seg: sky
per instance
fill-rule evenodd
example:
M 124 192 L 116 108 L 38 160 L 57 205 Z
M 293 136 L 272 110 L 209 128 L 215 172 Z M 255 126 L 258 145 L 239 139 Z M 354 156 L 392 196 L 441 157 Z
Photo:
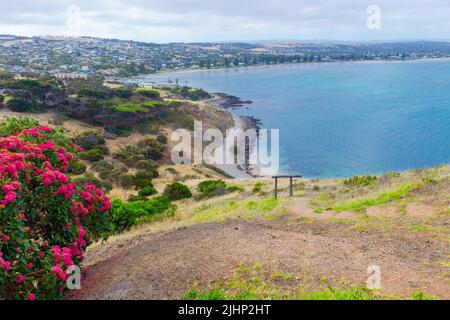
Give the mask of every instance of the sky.
M 281 40 L 322 40 L 355 41 L 424 39 L 450 39 L 450 0 L 238 0 L 57 0 L 0 0 L 0 34 L 9 34 L 29 36 L 48 35 L 89 36 L 162 43 L 173 42 L 203 42 Z

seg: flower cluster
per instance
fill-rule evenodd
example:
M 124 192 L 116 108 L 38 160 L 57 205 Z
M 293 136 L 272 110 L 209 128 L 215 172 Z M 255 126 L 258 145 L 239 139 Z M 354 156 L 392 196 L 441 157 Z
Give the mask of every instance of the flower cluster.
M 109 211 L 111 204 L 109 199 L 100 188 L 92 185 L 78 186 L 72 182 L 68 173 L 71 163 L 76 157 L 78 150 L 76 145 L 60 146 L 54 130 L 43 126 L 24 130 L 8 138 L 0 138 L 0 294 L 0 298 L 13 299 L 41 299 L 55 297 L 63 294 L 70 266 L 74 265 L 81 266 L 86 248 L 93 241 L 108 236 L 110 228 L 110 220 Z

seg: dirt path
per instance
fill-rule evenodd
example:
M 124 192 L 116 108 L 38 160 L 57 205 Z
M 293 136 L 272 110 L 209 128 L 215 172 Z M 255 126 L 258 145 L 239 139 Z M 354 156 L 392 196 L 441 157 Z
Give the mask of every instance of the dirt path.
M 282 270 L 297 276 L 298 286 L 313 289 L 324 285 L 320 280 L 327 277 L 332 285 L 343 279 L 354 285 L 364 285 L 368 276 L 365 271 L 369 265 L 377 265 L 381 267 L 382 277 L 382 290 L 408 298 L 417 290 L 446 299 L 450 299 L 450 286 L 443 267 L 438 265 L 440 261 L 446 261 L 448 253 L 448 245 L 438 241 L 432 241 L 416 234 L 406 233 L 388 237 L 375 233 L 361 233 L 349 232 L 348 226 L 322 222 L 315 224 L 296 224 L 288 226 L 286 221 L 235 220 L 222 223 L 199 224 L 191 227 L 160 234 L 138 236 L 117 246 L 113 254 L 89 268 L 89 274 L 81 290 L 73 293 L 69 298 L 74 299 L 178 299 L 196 283 L 208 284 L 221 278 L 227 277 L 242 263 L 250 265 L 258 263 L 265 265 L 275 265 Z M 100 247 L 88 253 L 97 257 L 104 253 Z

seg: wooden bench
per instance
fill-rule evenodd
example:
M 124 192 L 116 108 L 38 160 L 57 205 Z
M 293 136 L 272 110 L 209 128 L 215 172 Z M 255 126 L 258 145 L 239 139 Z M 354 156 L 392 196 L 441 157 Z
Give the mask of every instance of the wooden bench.
M 290 180 L 290 196 L 293 196 L 293 179 L 296 178 L 301 178 L 304 176 L 298 175 L 277 175 L 279 176 L 274 176 L 271 178 L 275 179 L 275 191 L 274 196 L 275 194 L 275 199 L 277 199 L 278 193 L 278 179 L 285 178 L 289 178 Z

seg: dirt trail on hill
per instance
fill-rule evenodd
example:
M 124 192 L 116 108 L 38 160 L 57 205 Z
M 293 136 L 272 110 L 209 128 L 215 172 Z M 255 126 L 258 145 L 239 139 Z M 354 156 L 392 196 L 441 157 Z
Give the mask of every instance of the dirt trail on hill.
M 194 283 L 206 284 L 229 277 L 241 263 L 251 266 L 257 263 L 278 268 L 296 276 L 296 285 L 311 289 L 323 287 L 323 277 L 329 278 L 329 285 L 334 285 L 345 279 L 351 284 L 364 286 L 368 277 L 366 271 L 369 265 L 381 266 L 382 290 L 409 299 L 416 290 L 450 300 L 450 286 L 443 267 L 438 264 L 448 259 L 448 244 L 428 239 L 423 236 L 406 232 L 387 237 L 377 233 L 359 233 L 349 230 L 348 226 L 323 222 L 311 224 L 296 224 L 288 225 L 287 221 L 245 220 L 232 220 L 223 223 L 207 223 L 158 234 L 143 234 L 115 246 L 114 252 L 108 252 L 108 257 L 92 266 L 81 290 L 72 293 L 68 299 L 178 299 L 192 287 Z M 101 260 L 101 255 L 106 253 L 99 246 L 87 254 Z

